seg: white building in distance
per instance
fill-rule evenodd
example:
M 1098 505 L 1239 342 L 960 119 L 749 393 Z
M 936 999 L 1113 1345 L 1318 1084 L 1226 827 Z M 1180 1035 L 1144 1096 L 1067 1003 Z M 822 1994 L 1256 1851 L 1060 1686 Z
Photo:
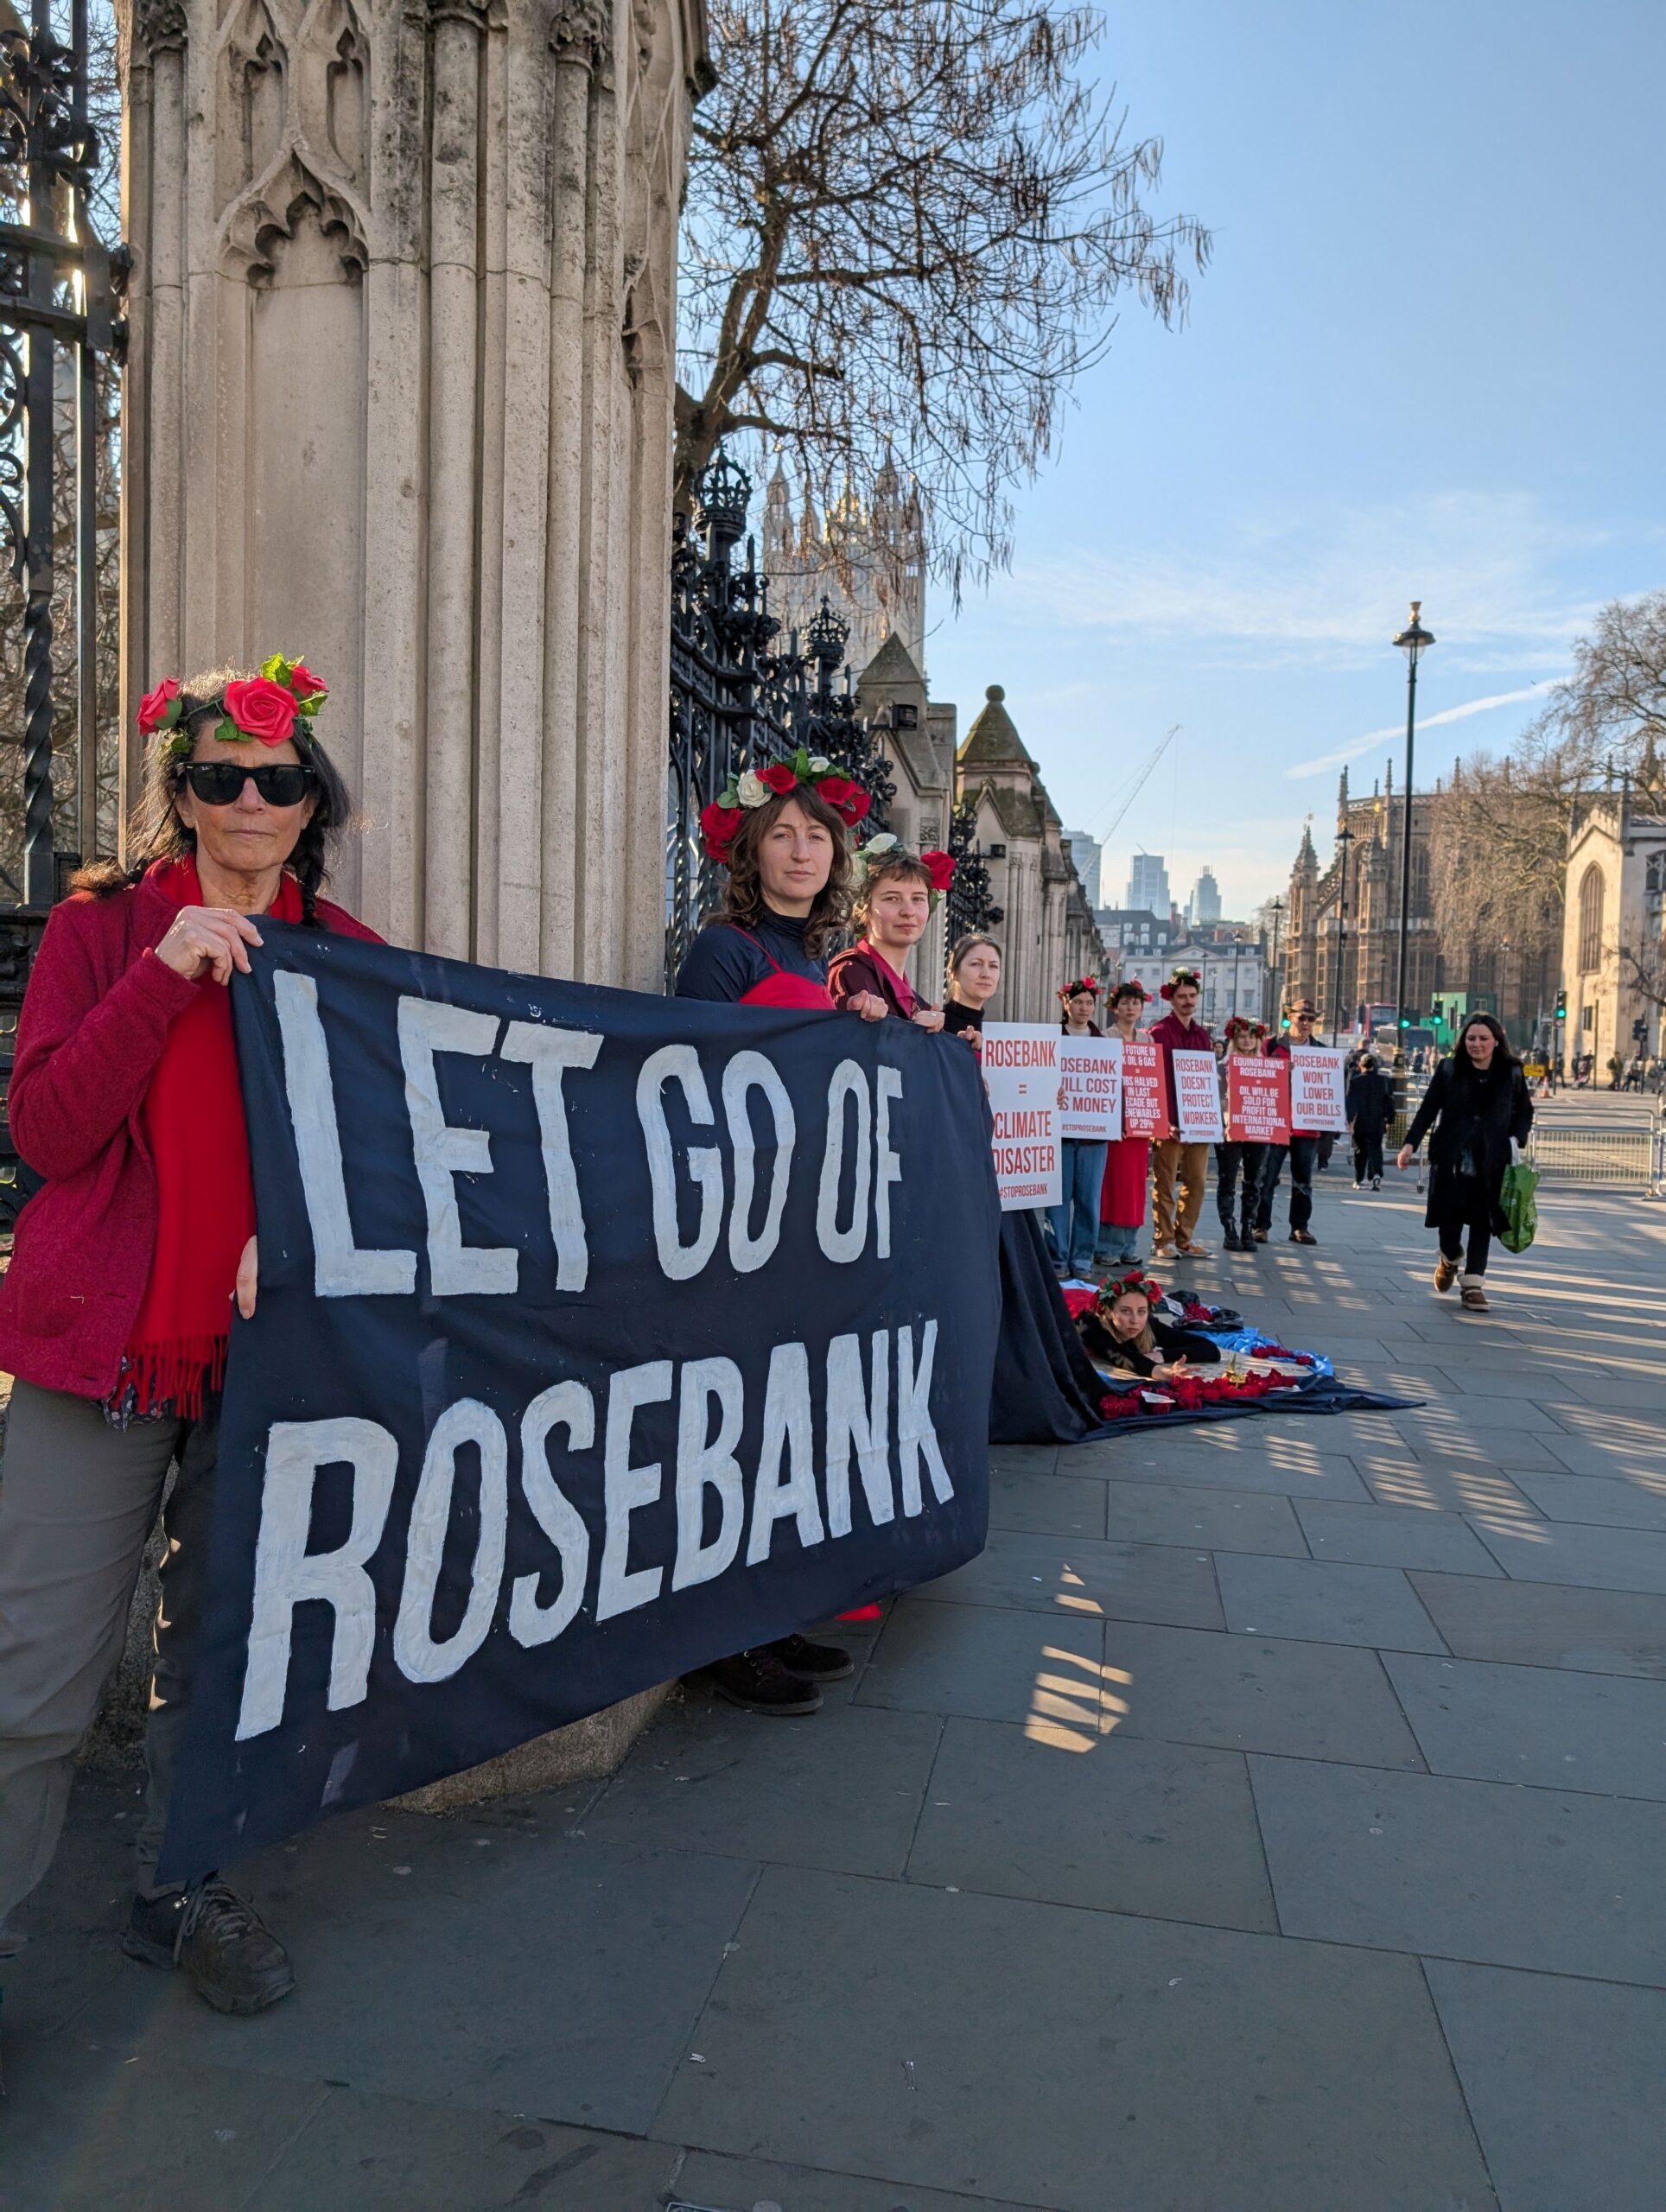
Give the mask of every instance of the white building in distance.
M 1168 879 L 1162 855 L 1136 853 L 1131 858 L 1130 873 L 1123 905 L 1126 909 L 1135 911 L 1146 910 L 1164 917 L 1171 912 L 1172 903 Z

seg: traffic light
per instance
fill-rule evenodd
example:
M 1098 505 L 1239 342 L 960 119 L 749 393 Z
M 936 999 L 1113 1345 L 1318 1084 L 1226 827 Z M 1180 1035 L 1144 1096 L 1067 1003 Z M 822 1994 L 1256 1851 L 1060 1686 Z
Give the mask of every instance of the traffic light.
M 1405 1015 L 1400 1015 L 1398 1022 L 1398 1027 L 1402 1029 L 1408 1028 L 1411 1025 L 1411 1017 Z
M 1560 1021 L 1565 1020 L 1567 1008 L 1567 992 L 1564 987 L 1559 989 L 1555 1003 L 1555 1019 Z
M 1634 1041 L 1640 1043 L 1645 1039 L 1647 1033 L 1646 1021 L 1643 1019 L 1637 1019 L 1632 1025 L 1631 1035 Z

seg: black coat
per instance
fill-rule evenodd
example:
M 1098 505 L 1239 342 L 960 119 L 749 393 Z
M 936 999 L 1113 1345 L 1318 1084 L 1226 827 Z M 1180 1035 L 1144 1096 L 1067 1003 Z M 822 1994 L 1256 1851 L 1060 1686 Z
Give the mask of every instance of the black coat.
M 1194 1365 L 1219 1363 L 1219 1348 L 1207 1337 L 1176 1325 L 1153 1312 L 1150 1326 L 1155 1349 L 1150 1356 L 1116 1338 L 1092 1308 L 1086 1309 L 1078 1325 L 1090 1356 L 1103 1364 L 1148 1378 L 1159 1364 L 1167 1365 L 1183 1357 Z
M 1392 1084 L 1389 1077 L 1379 1071 L 1356 1072 L 1346 1086 L 1345 1115 L 1357 1138 L 1380 1137 L 1386 1128 L 1392 1105 Z
M 1414 1150 L 1428 1133 L 1431 1175 L 1425 1225 L 1439 1228 L 1466 1218 L 1467 1191 L 1459 1164 L 1467 1148 L 1487 1200 L 1494 1233 L 1501 1233 L 1506 1224 L 1499 1200 L 1504 1172 L 1510 1163 L 1511 1140 L 1524 1145 L 1535 1115 L 1529 1089 L 1519 1064 L 1512 1062 L 1475 1086 L 1458 1082 L 1451 1057 L 1440 1060 L 1406 1136 Z

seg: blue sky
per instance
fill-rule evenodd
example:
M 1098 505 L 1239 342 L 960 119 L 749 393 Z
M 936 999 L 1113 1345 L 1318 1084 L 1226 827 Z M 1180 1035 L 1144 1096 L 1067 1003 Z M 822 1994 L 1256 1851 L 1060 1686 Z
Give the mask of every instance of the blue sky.
M 1216 252 L 1182 332 L 1165 333 L 1129 302 L 1109 358 L 1082 385 L 1048 473 L 1021 494 L 1014 567 L 952 616 L 940 598 L 928 611 L 931 690 L 970 716 L 997 681 L 1068 824 L 1099 828 L 1171 722 L 1182 733 L 1114 835 L 1106 876 L 1119 897 L 1134 845 L 1166 854 L 1176 897 L 1212 861 L 1230 914 L 1281 889 L 1308 810 L 1329 828 L 1341 760 L 1363 790 L 1403 746 L 1404 661 L 1389 645 L 1415 594 L 1439 642 L 1420 671 L 1419 785 L 1465 753 L 1508 743 L 1569 661 L 1569 645 L 1604 600 L 1666 585 L 1666 458 L 1659 404 L 1666 354 L 1666 240 L 1659 90 L 1666 77 L 1666 6 L 1604 0 L 1577 12 L 1532 0 L 1371 9 L 1284 0 L 1164 0 L 1163 6 L 1112 10 L 1101 55 L 1135 133 L 1158 132 L 1167 143 L 1160 207 L 1196 213 L 1215 230 Z

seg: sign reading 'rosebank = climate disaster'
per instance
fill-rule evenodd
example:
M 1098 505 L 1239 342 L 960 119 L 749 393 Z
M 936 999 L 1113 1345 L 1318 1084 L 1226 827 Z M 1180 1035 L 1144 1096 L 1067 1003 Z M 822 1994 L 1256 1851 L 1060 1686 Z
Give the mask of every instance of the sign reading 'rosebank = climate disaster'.
M 1061 1075 L 1059 1030 L 1038 1025 L 984 1023 L 982 1065 L 993 1116 L 993 1153 L 1002 1211 L 1058 1205 L 1061 1194 L 1061 1169 L 1058 1116 Z

